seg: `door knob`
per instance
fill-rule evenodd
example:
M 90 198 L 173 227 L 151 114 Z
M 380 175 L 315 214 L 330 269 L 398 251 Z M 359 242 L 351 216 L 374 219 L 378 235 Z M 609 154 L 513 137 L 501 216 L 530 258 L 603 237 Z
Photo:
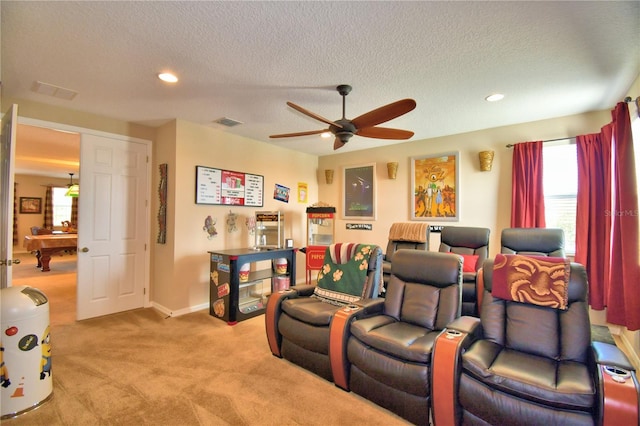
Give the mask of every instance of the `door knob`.
M 85 253 L 90 251 L 89 250 L 87 247 L 83 247 L 81 250 L 81 252 Z

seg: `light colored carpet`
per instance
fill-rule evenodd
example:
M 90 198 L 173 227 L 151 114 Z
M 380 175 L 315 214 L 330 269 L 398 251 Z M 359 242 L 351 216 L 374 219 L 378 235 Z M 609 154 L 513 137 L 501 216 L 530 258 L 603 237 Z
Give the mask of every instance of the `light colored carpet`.
M 14 258 L 20 259 L 21 263 L 12 267 L 12 286 L 19 286 L 26 285 L 43 291 L 50 301 L 50 323 L 53 325 L 73 323 L 76 317 L 76 274 L 77 254 L 53 254 L 50 264 L 51 271 L 41 272 L 37 267 L 37 261 L 34 254 L 26 253 L 15 253 Z
M 75 270 L 64 272 L 64 257 L 51 260 L 52 273 L 14 271 L 14 285 L 29 285 L 40 289 L 49 297 L 51 315 L 53 398 L 39 408 L 12 419 L 2 421 L 3 425 L 211 425 L 400 425 L 408 424 L 393 414 L 286 361 L 272 356 L 267 345 L 263 315 L 231 326 L 202 311 L 174 318 L 164 318 L 154 309 L 142 309 L 79 322 L 75 321 Z M 73 310 L 72 319 L 65 310 Z

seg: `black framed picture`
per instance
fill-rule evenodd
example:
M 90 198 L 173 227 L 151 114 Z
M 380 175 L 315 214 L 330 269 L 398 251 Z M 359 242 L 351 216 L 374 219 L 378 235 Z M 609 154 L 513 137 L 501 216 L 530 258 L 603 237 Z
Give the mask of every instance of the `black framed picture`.
M 258 207 L 263 207 L 263 197 L 264 177 L 261 175 L 257 175 L 202 166 L 196 166 L 196 204 L 223 205 Z
M 32 197 L 20 197 L 20 214 L 40 214 L 42 211 L 42 198 Z
M 376 170 L 375 163 L 344 167 L 343 170 L 343 218 L 350 220 L 376 220 L 376 191 L 375 184 Z

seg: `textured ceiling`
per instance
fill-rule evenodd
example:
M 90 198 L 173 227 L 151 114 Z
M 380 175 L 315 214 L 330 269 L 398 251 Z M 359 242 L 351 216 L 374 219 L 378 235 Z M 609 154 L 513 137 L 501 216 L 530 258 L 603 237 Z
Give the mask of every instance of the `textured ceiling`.
M 382 2 L 260 2 L 224 2 L 202 1 L 178 2 L 20 2 L 1 1 L 2 96 L 36 101 L 157 127 L 174 117 L 218 128 L 212 121 L 226 116 L 245 123 L 224 131 L 316 155 L 333 154 L 332 141 L 313 136 L 271 140 L 268 135 L 321 129 L 327 126 L 286 107 L 287 100 L 332 120 L 340 119 L 342 104 L 334 86 L 345 83 L 354 86 L 346 101 L 346 117 L 352 118 L 402 98 L 415 98 L 417 109 L 382 126 L 414 131 L 416 140 L 610 108 L 622 99 L 640 72 L 640 2 Z M 36 80 L 79 92 L 73 100 L 63 100 L 33 92 Z M 340 152 L 404 142 L 376 140 L 355 136 Z M 173 70 L 181 80 L 169 87 L 155 77 L 163 70 Z M 483 97 L 495 92 L 505 93 L 504 101 L 488 104 Z

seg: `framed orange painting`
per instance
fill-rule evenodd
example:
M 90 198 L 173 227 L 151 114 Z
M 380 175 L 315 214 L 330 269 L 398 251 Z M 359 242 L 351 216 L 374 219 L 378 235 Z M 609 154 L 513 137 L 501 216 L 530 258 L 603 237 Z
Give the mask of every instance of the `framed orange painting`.
M 459 221 L 459 153 L 455 152 L 445 153 L 411 158 L 411 191 L 412 197 L 411 220 L 437 221 Z

